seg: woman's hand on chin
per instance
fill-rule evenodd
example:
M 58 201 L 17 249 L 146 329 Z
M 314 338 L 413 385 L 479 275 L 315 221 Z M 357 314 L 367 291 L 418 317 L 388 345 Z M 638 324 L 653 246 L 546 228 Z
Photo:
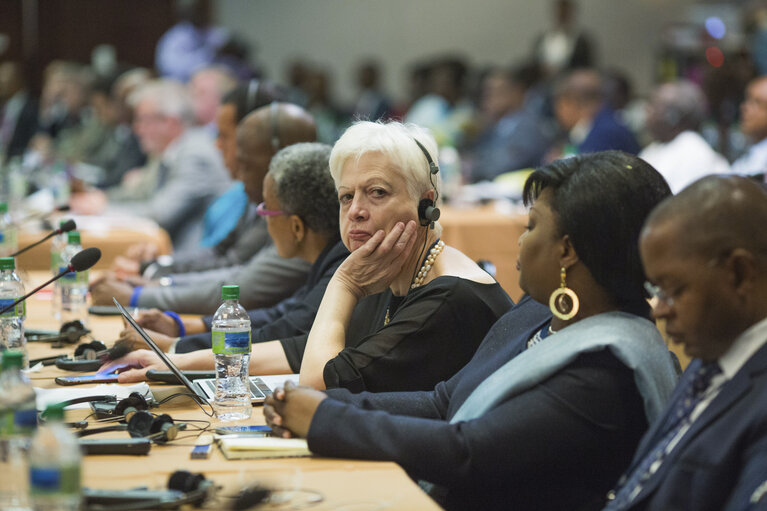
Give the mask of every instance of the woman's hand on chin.
M 264 415 L 267 423 L 272 429 L 275 435 L 285 438 L 294 436 L 306 438 L 314 415 L 320 403 L 327 397 L 324 393 L 305 386 L 297 386 L 288 380 L 283 388 L 277 388 L 272 395 L 267 397 L 264 407 Z
M 99 369 L 98 373 L 108 373 L 115 370 L 119 373 L 118 378 L 119 383 L 132 383 L 146 381 L 146 373 L 149 369 L 162 370 L 168 369 L 165 365 L 155 353 L 149 350 L 136 350 L 123 357 L 105 364 Z
M 411 220 L 406 225 L 399 221 L 387 235 L 381 230 L 377 231 L 366 243 L 351 253 L 337 271 L 334 277 L 341 281 L 348 290 L 358 298 L 382 292 L 398 277 L 415 244 L 417 227 L 416 222 Z

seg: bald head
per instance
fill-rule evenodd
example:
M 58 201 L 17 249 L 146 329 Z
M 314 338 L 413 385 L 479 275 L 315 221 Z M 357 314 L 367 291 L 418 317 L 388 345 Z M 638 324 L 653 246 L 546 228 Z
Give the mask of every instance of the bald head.
M 708 176 L 697 181 L 677 194 L 661 203 L 649 216 L 644 228 L 644 232 L 662 225 L 673 227 L 678 236 L 677 247 L 685 253 L 708 259 L 716 257 L 738 248 L 743 248 L 759 257 L 767 256 L 767 231 L 764 227 L 767 223 L 767 193 L 756 181 L 736 176 Z
M 653 139 L 663 142 L 668 142 L 685 130 L 697 130 L 705 118 L 707 100 L 700 87 L 689 81 L 680 80 L 675 82 L 663 84 L 653 92 L 647 111 L 647 126 Z
M 284 103 L 273 103 L 256 110 L 243 119 L 237 130 L 237 153 L 238 169 L 245 185 L 246 192 L 252 202 L 258 203 L 263 200 L 262 183 L 272 157 L 279 149 L 296 143 L 316 141 L 316 128 L 313 117 L 302 108 L 296 105 Z

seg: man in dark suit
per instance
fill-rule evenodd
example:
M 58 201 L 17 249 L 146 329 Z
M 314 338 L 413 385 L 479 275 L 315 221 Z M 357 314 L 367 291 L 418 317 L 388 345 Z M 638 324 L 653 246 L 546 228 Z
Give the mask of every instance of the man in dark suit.
M 660 205 L 648 218 L 640 240 L 640 250 L 647 276 L 653 284 L 647 284 L 656 318 L 665 320 L 668 337 L 683 344 L 686 353 L 694 358 L 671 398 L 665 413 L 650 427 L 606 510 L 728 510 L 765 509 L 767 503 L 767 313 L 767 193 L 756 183 L 740 176 L 712 176 L 701 179 Z
M 36 132 L 38 125 L 38 104 L 26 91 L 20 66 L 12 62 L 5 62 L 0 65 L 0 165 L 4 156 L 5 160 L 23 155 L 29 142 Z

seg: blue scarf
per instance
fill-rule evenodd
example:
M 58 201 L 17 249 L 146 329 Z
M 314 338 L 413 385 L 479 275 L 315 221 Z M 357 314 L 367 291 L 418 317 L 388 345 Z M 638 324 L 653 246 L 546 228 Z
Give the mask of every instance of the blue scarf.
M 582 353 L 593 352 L 606 348 L 634 373 L 634 379 L 643 401 L 647 419 L 650 424 L 662 412 L 677 381 L 677 375 L 669 352 L 655 325 L 649 320 L 624 312 L 608 312 L 581 320 L 550 336 L 511 359 L 487 378 L 473 391 L 451 419 L 451 423 L 475 419 L 504 401 L 523 393 L 570 364 Z

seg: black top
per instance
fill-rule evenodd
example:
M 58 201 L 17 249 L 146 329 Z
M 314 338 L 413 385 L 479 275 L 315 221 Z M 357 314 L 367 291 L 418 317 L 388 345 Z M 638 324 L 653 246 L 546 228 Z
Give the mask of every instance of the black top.
M 470 360 L 488 330 L 514 304 L 498 283 L 484 284 L 452 276 L 441 276 L 425 285 L 412 290 L 402 299 L 394 298 L 389 290 L 360 300 L 353 312 L 344 349 L 326 364 L 323 375 L 327 388 L 344 387 L 354 392 L 367 391 L 375 392 L 431 389 L 436 383 L 451 377 Z M 292 369 L 298 372 L 306 341 L 306 336 L 281 340 Z M 383 325 L 389 308 L 390 323 Z
M 454 424 L 448 422 L 477 385 L 509 360 L 524 350 L 528 339 L 549 320 L 550 314 L 547 307 L 526 298 L 493 326 L 472 360 L 452 378 L 436 385 L 432 391 L 352 394 L 342 389 L 327 391 L 330 398 L 322 402 L 313 418 L 308 435 L 309 449 L 323 456 L 395 461 L 416 478 L 433 482 L 446 490 L 442 504 L 449 509 L 504 509 L 579 510 L 602 509 L 605 497 L 629 462 L 642 434 L 647 427 L 643 403 L 633 379 L 633 373 L 607 350 L 583 354 L 571 364 L 530 390 L 502 402 L 479 418 Z
M 295 336 L 308 333 L 315 317 L 326 288 L 335 271 L 350 253 L 339 240 L 326 246 L 311 267 L 306 284 L 300 288 L 290 297 L 270 308 L 255 309 L 248 311 L 251 321 L 251 338 L 254 343 L 265 342 L 288 336 Z M 204 333 L 186 336 L 180 339 L 176 346 L 176 353 L 185 353 L 202 349 L 211 349 L 211 335 L 209 331 Z M 207 330 L 211 330 L 212 316 L 202 318 Z

